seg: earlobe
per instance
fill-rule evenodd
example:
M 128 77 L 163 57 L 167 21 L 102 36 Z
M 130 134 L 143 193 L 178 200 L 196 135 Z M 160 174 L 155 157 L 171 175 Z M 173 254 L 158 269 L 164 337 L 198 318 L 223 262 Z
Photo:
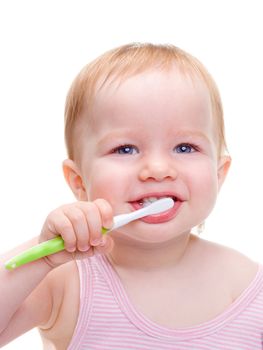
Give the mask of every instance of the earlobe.
M 77 200 L 87 200 L 87 196 L 85 187 L 83 183 L 82 177 L 79 169 L 77 165 L 74 161 L 70 159 L 67 159 L 63 161 L 63 171 L 66 181 L 71 189 Z
M 218 189 L 220 190 L 221 187 L 224 182 L 225 179 L 228 173 L 231 163 L 231 157 L 229 156 L 223 156 L 219 159 L 218 164 Z

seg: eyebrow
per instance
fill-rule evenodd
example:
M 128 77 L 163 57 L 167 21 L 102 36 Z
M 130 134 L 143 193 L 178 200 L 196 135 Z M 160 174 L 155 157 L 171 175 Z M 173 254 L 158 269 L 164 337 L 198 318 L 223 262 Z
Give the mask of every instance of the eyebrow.
M 115 138 L 127 138 L 131 137 L 131 138 L 136 136 L 136 133 L 131 131 L 130 129 L 121 129 L 123 130 L 119 130 L 113 131 L 109 133 L 104 136 L 99 140 L 98 145 L 100 145 L 108 142 Z
M 137 133 L 134 132 L 129 129 L 122 129 L 124 130 L 119 130 L 113 131 L 108 134 L 107 134 L 100 139 L 98 143 L 99 146 L 111 141 L 115 138 L 132 138 L 137 136 Z M 174 136 L 177 137 L 191 137 L 189 138 L 198 137 L 199 139 L 203 139 L 207 142 L 210 143 L 213 141 L 209 138 L 208 138 L 206 134 L 200 131 L 184 130 L 176 132 L 175 132 Z
M 210 143 L 211 141 L 211 139 L 204 133 L 200 131 L 184 130 L 182 131 L 180 131 L 176 133 L 176 137 L 196 137 L 204 139 L 208 142 Z

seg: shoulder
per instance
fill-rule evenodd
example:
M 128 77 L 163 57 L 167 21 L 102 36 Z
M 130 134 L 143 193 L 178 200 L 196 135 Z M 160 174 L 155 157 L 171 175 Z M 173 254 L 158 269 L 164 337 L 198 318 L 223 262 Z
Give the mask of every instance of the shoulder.
M 72 261 L 53 270 L 48 276 L 48 284 L 49 282 L 52 298 L 52 312 L 50 318 L 47 323 L 40 328 L 41 335 L 45 340 L 56 344 L 56 339 L 60 339 L 60 342 L 64 342 L 67 344 L 70 340 L 74 331 L 78 319 L 79 301 L 79 281 L 78 268 L 76 262 Z
M 76 287 L 79 283 L 78 282 L 79 278 L 78 277 L 78 270 L 76 262 L 74 261 L 62 265 L 51 271 L 47 277 L 47 282 L 49 286 L 53 301 L 54 308 L 60 308 L 64 301 L 64 299 L 67 294 L 68 290 L 70 290 L 72 286 Z
M 242 293 L 254 280 L 259 270 L 259 264 L 240 252 L 234 249 L 202 239 L 196 238 L 199 252 L 202 252 L 203 262 L 204 265 L 209 266 L 209 269 L 214 276 L 218 276 L 218 279 L 223 281 L 230 289 L 233 301 L 239 297 Z

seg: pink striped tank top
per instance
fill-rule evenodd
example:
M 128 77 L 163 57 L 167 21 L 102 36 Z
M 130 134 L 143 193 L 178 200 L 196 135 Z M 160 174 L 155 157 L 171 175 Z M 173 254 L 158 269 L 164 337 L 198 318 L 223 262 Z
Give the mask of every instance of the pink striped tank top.
M 197 326 L 175 329 L 170 329 L 156 324 L 145 317 L 134 308 L 130 301 L 118 276 L 108 260 L 105 256 L 98 255 L 78 262 L 80 278 L 80 308 L 79 317 L 73 337 L 67 350 L 86 350 L 90 349 L 111 350 L 126 350 L 130 349 L 137 350 L 191 350 L 199 349 L 214 350 L 256 350 L 263 349 L 263 266 L 259 265 L 259 270 L 253 281 L 234 303 L 229 306 L 223 313 L 211 320 Z

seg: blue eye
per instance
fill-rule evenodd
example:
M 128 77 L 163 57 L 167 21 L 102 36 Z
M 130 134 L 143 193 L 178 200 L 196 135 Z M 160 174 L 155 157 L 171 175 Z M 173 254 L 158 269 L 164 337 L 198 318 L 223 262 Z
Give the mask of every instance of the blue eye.
M 138 153 L 138 149 L 134 146 L 130 145 L 123 145 L 118 147 L 117 147 L 113 150 L 113 154 L 114 153 L 122 155 L 132 155 Z
M 177 146 L 176 145 L 175 149 L 177 153 L 191 153 L 196 151 L 196 148 L 193 146 L 189 144 L 181 144 Z

